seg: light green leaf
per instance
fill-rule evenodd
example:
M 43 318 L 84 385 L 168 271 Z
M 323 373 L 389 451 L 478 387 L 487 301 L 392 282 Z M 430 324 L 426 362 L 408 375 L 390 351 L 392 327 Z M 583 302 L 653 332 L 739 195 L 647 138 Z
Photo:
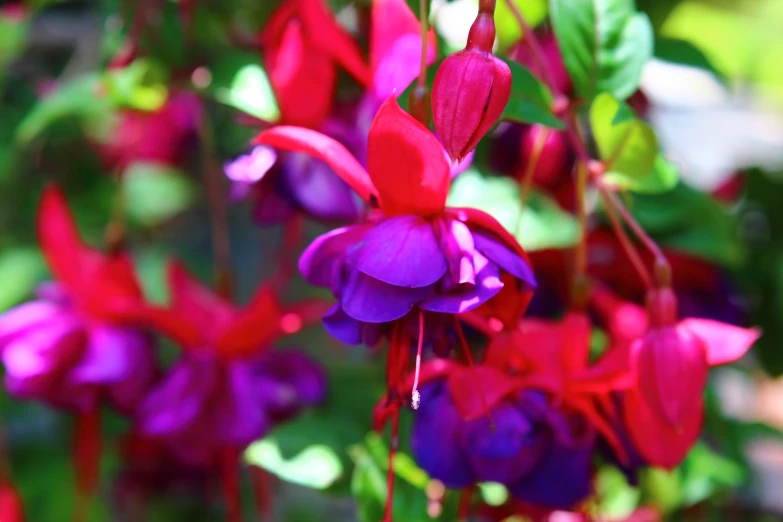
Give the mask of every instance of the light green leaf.
M 625 99 L 637 89 L 643 67 L 653 55 L 653 31 L 649 20 L 645 14 L 636 12 L 634 0 L 550 0 L 550 11 L 553 27 L 568 71 L 578 94 L 586 100 L 591 100 L 601 92 L 609 92 L 621 99 Z
M 102 135 L 112 125 L 113 107 L 110 97 L 100 95 L 101 89 L 100 78 L 96 75 L 86 75 L 79 77 L 68 83 L 61 85 L 51 94 L 43 98 L 39 102 L 27 115 L 17 128 L 15 138 L 18 144 L 27 144 L 38 136 L 53 123 L 63 118 L 72 117 L 80 118 L 88 130 L 97 135 Z
M 534 191 L 528 196 L 523 213 L 520 203 L 520 190 L 517 182 L 507 177 L 485 177 L 473 169 L 462 174 L 454 181 L 448 200 L 449 207 L 472 207 L 486 212 L 499 221 L 501 225 L 517 237 L 523 247 L 530 251 L 551 248 L 566 248 L 578 243 L 580 233 L 578 224 L 573 216 L 565 212 L 551 199 L 543 193 Z
M 658 143 L 654 130 L 644 122 L 635 118 L 629 108 L 608 93 L 601 93 L 593 102 L 590 112 L 590 121 L 593 134 L 600 156 L 606 168 L 605 180 L 630 189 L 634 183 L 639 183 L 652 174 L 658 154 Z
M 280 115 L 272 89 L 265 71 L 257 64 L 248 64 L 239 69 L 236 73 L 231 84 L 228 89 L 221 88 L 216 93 L 216 98 L 221 102 L 236 108 L 246 113 L 267 121 L 274 122 L 278 120 Z
M 165 76 L 160 69 L 156 69 L 152 62 L 148 60 L 141 59 L 135 61 L 125 68 L 107 71 L 103 83 L 109 95 L 116 106 L 146 111 L 154 111 L 162 107 L 168 96 L 168 92 L 164 82 Z
M 596 488 L 597 498 L 600 499 L 599 511 L 602 515 L 615 520 L 623 519 L 632 513 L 637 507 L 640 501 L 641 495 L 639 490 L 629 485 L 625 476 L 620 470 L 612 466 L 604 466 L 598 471 L 596 479 Z
M 14 248 L 4 250 L 0 255 L 0 313 L 17 304 L 30 295 L 36 284 L 42 280 L 46 273 L 46 269 L 43 259 L 37 250 L 30 248 Z
M 506 4 L 506 0 L 501 0 L 497 2 L 495 13 L 495 21 L 497 36 L 501 48 L 505 48 L 518 42 L 522 37 L 522 30 L 508 5 Z M 545 20 L 547 14 L 548 8 L 546 0 L 513 0 L 531 27 L 535 27 Z
M 130 216 L 142 225 L 151 226 L 160 224 L 180 213 L 193 201 L 195 192 L 194 188 L 189 180 L 179 171 L 160 165 L 144 163 L 135 163 L 123 174 L 123 187 L 127 211 Z
M 247 462 L 263 468 L 289 482 L 316 489 L 325 489 L 332 485 L 343 473 L 342 463 L 332 448 L 321 445 L 314 445 L 307 448 L 292 458 L 288 459 L 283 458 L 278 445 L 272 440 L 262 440 L 254 443 L 245 451 L 245 458 Z
M 667 192 L 671 190 L 677 185 L 679 178 L 679 172 L 676 166 L 666 159 L 662 154 L 658 154 L 655 159 L 652 172 L 646 176 L 638 180 L 634 179 L 626 179 L 625 182 L 628 189 L 636 193 L 646 193 L 651 194 Z
M 533 75 L 527 68 L 513 61 L 506 60 L 512 74 L 512 86 L 510 99 L 500 119 L 516 121 L 524 123 L 538 123 L 560 129 L 564 128 L 564 124 L 551 112 L 552 100 L 552 95 L 548 88 Z

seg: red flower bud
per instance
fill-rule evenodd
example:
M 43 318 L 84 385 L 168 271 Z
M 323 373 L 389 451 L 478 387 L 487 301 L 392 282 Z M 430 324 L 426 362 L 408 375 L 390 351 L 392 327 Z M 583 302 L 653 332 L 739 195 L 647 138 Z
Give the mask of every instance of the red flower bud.
M 535 162 L 533 180 L 536 185 L 545 188 L 551 188 L 559 184 L 560 180 L 567 179 L 571 169 L 572 161 L 572 156 L 566 136 L 563 132 L 548 128 L 542 125 L 535 124 L 524 129 L 521 140 L 521 155 L 519 169 L 520 173 L 525 173 L 530 166 L 531 162 Z
M 707 348 L 703 340 L 686 329 L 676 326 L 676 299 L 670 287 L 651 291 L 648 297 L 648 305 L 651 328 L 646 335 L 634 343 L 632 349 L 637 370 L 639 390 L 653 413 L 662 420 L 675 427 L 685 424 L 688 419 L 700 414 L 702 406 L 702 394 L 707 382 L 709 364 L 707 356 Z
M 506 106 L 510 97 L 512 78 L 508 65 L 491 53 L 495 37 L 494 12 L 495 1 L 482 0 L 479 13 L 471 28 L 465 49 L 446 58 L 438 68 L 432 89 L 432 108 L 435 127 L 450 157 L 458 161 L 463 159 L 498 120 Z
M 0 481 L 0 521 L 5 522 L 24 522 L 25 518 L 22 500 L 12 483 L 5 481 Z

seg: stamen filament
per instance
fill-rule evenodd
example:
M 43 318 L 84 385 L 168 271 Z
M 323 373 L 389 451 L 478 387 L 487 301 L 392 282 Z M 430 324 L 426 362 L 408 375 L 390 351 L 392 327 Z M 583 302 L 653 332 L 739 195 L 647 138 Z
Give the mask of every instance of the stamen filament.
M 417 410 L 420 404 L 420 395 L 418 388 L 420 373 L 421 363 L 424 332 L 424 316 L 423 311 L 419 310 L 419 331 L 417 352 L 415 366 L 414 380 L 412 392 L 412 409 Z

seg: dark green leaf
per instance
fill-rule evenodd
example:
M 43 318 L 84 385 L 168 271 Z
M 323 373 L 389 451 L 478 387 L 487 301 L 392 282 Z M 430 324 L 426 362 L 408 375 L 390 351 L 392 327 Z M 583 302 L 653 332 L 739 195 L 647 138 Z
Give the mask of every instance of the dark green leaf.
M 550 12 L 553 25 L 566 66 L 578 94 L 587 100 L 591 100 L 601 92 L 609 92 L 621 99 L 625 99 L 637 89 L 642 69 L 653 54 L 653 31 L 649 20 L 645 14 L 636 12 L 634 0 L 550 0 Z
M 527 68 L 513 61 L 506 60 L 512 74 L 512 87 L 510 100 L 500 119 L 516 121 L 524 123 L 538 123 L 560 129 L 564 128 L 564 124 L 551 112 L 552 100 L 552 95 L 548 88 L 533 75 Z
M 101 89 L 100 78 L 96 75 L 88 75 L 79 77 L 68 83 L 59 86 L 56 91 L 44 98 L 33 108 L 19 125 L 16 131 L 16 141 L 21 144 L 27 144 L 38 136 L 53 123 L 63 118 L 72 117 L 79 118 L 85 125 L 88 131 L 98 136 L 105 135 L 112 122 L 113 106 L 112 101 L 109 97 L 99 95 Z
M 656 39 L 655 50 L 655 56 L 659 59 L 668 62 L 702 69 L 711 72 L 717 77 L 723 79 L 723 76 L 701 50 L 691 42 L 673 38 L 660 37 Z

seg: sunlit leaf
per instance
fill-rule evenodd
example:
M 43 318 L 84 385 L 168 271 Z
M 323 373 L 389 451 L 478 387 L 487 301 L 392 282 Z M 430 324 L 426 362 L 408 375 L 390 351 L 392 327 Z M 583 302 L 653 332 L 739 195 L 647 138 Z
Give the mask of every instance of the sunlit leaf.
M 216 96 L 218 100 L 255 117 L 272 122 L 277 121 L 280 115 L 272 89 L 265 71 L 259 65 L 249 64 L 239 69 L 236 73 L 228 89 L 221 89 L 217 91 Z
M 581 97 L 590 100 L 601 92 L 609 92 L 620 99 L 625 99 L 637 89 L 642 69 L 653 54 L 653 29 L 646 14 L 636 12 L 634 0 L 550 0 L 550 11 L 552 22 L 565 63 L 576 90 Z
M 290 459 L 283 458 L 279 448 L 273 440 L 261 440 L 252 444 L 245 452 L 245 459 L 250 463 L 263 468 L 289 482 L 316 489 L 325 489 L 335 482 L 343 472 L 343 464 L 331 448 L 321 445 L 313 445 Z
M 36 284 L 42 280 L 46 273 L 46 268 L 41 255 L 36 249 L 28 248 L 14 248 L 5 250 L 0 253 L 0 313 L 18 303 L 30 295 Z

